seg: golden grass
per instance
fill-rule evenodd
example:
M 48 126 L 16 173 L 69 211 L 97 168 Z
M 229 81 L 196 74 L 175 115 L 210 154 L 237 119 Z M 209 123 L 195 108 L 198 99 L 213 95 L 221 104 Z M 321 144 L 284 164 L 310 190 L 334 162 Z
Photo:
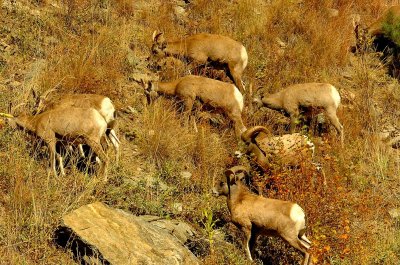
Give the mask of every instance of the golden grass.
M 317 264 L 392 264 L 399 259 L 399 225 L 388 216 L 388 209 L 400 207 L 398 195 L 399 169 L 398 152 L 390 151 L 377 140 L 373 133 L 380 131 L 383 121 L 395 123 L 399 120 L 400 94 L 397 82 L 386 75 L 376 56 L 366 55 L 358 59 L 349 54 L 348 47 L 354 42 L 350 14 L 359 12 L 367 25 L 385 9 L 385 1 L 309 1 L 298 4 L 294 1 L 268 1 L 255 0 L 233 1 L 193 1 L 186 6 L 189 20 L 183 23 L 171 13 L 172 2 L 146 1 L 101 1 L 71 0 L 62 2 L 55 12 L 48 1 L 33 1 L 41 16 L 34 19 L 22 12 L 16 12 L 14 33 L 13 37 L 0 30 L 0 38 L 7 36 L 14 40 L 15 53 L 0 73 L 0 81 L 8 79 L 21 81 L 21 86 L 13 90 L 5 81 L 0 98 L 0 108 L 3 113 L 10 104 L 28 103 L 23 110 L 32 111 L 31 87 L 42 93 L 55 87 L 57 93 L 99 93 L 111 97 L 119 109 L 119 134 L 123 142 L 120 165 L 111 164 L 109 182 L 105 185 L 94 175 L 70 166 L 66 178 L 47 176 L 48 159 L 45 151 L 32 145 L 32 137 L 4 125 L 0 130 L 0 259 L 10 264 L 75 264 L 69 253 L 55 247 L 51 240 L 55 228 L 60 224 L 62 215 L 84 204 L 98 200 L 137 214 L 153 214 L 181 219 L 191 223 L 205 239 L 211 233 L 204 225 L 204 209 L 218 220 L 216 227 L 232 245 L 214 245 L 214 252 L 202 257 L 204 264 L 246 264 L 240 233 L 230 224 L 225 199 L 212 197 L 209 191 L 215 181 L 223 177 L 223 169 L 239 162 L 232 153 L 239 148 L 230 124 L 216 125 L 203 118 L 202 112 L 194 111 L 191 118 L 181 113 L 175 99 L 160 97 L 148 106 L 142 104 L 141 87 L 127 78 L 132 74 L 147 71 L 145 58 L 150 55 L 152 30 L 164 31 L 166 38 L 178 38 L 187 34 L 206 32 L 228 35 L 244 44 L 249 54 L 249 64 L 243 75 L 247 86 L 252 83 L 257 94 L 276 91 L 283 86 L 299 82 L 316 81 L 331 82 L 341 90 L 350 90 L 357 96 L 353 105 L 339 108 L 339 118 L 345 126 L 345 148 L 341 149 L 333 131 L 317 145 L 317 158 L 324 166 L 328 182 L 327 188 L 323 189 L 321 174 L 306 166 L 293 170 L 276 168 L 271 177 L 263 180 L 271 187 L 265 191 L 268 196 L 296 201 L 306 210 L 309 237 L 314 243 L 311 251 Z M 300 256 L 280 241 L 267 239 L 260 242 L 261 258 L 265 263 L 288 264 L 298 261 Z M 263 124 L 276 134 L 286 133 L 287 120 L 276 111 L 260 110 L 255 113 L 247 113 L 245 119 L 247 126 Z M 46 61 L 45 66 L 33 80 L 23 78 L 36 56 Z M 53 44 L 30 42 L 39 31 L 43 38 L 52 36 L 58 40 Z M 172 64 L 171 72 L 159 72 L 160 77 L 173 77 L 184 71 Z M 338 17 L 328 17 L 327 8 L 338 8 Z M 184 202 L 183 212 L 174 211 L 174 204 Z M 190 180 L 181 178 L 181 171 L 192 172 Z M 31 33 L 27 24 L 36 21 Z M 342 77 L 345 71 L 350 71 L 351 77 Z M 128 105 L 138 113 L 126 111 Z M 0 22 L 11 23 L 2 16 Z

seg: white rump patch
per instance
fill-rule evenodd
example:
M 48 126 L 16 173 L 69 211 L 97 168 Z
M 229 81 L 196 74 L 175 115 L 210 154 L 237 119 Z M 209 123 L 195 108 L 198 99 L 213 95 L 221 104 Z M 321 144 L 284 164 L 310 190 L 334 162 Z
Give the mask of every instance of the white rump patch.
M 106 97 L 106 98 L 102 100 L 100 108 L 100 113 L 104 118 L 107 123 L 108 123 L 113 120 L 114 120 L 114 115 L 115 109 L 110 99 L 111 98 Z
M 305 219 L 305 215 L 303 210 L 299 205 L 295 204 L 294 204 L 291 209 L 290 213 L 290 217 L 295 223 L 299 223 L 303 225 L 304 225 Z M 298 227 L 299 231 L 302 227 Z
M 243 62 L 243 66 L 242 66 L 244 70 L 246 68 L 248 61 L 248 57 L 247 52 L 244 46 L 242 46 L 241 51 L 241 58 Z
M 234 96 L 236 100 L 239 105 L 240 110 L 243 111 L 244 103 L 243 96 L 239 90 L 236 86 L 232 85 L 234 89 Z
M 340 104 L 341 99 L 340 95 L 337 90 L 334 86 L 331 86 L 331 96 L 333 99 L 335 103 L 336 109 Z

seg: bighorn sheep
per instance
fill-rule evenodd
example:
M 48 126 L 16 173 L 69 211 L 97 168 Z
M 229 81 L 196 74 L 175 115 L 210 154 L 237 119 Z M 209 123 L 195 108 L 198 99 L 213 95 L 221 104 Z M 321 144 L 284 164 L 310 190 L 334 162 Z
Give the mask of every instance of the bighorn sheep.
M 245 47 L 240 43 L 228 37 L 220 35 L 202 33 L 189 36 L 180 40 L 174 41 L 166 41 L 163 36 L 163 32 L 158 34 L 156 30 L 153 34 L 153 38 L 152 53 L 161 57 L 170 56 L 186 57 L 201 63 L 205 63 L 208 61 L 218 62 L 227 65 L 232 79 L 241 92 L 244 93 L 245 88 L 242 82 L 242 74 L 247 65 L 248 57 Z
M 96 109 L 105 120 L 107 124 L 107 129 L 106 136 L 111 142 L 114 147 L 116 155 L 116 159 L 118 160 L 119 154 L 119 147 L 120 141 L 117 136 L 114 129 L 115 126 L 116 116 L 115 108 L 111 100 L 107 97 L 102 95 L 94 94 L 63 94 L 59 95 L 56 99 L 51 100 L 47 100 L 48 94 L 53 90 L 46 91 L 42 96 L 38 97 L 33 89 L 32 91 L 34 96 L 37 102 L 36 113 L 40 113 L 47 110 L 56 109 L 68 109 L 73 107 L 78 108 L 92 108 Z M 79 150 L 82 150 L 81 145 Z
M 325 116 L 329 119 L 340 135 L 341 144 L 343 145 L 344 138 L 343 131 L 343 127 L 340 123 L 336 114 L 337 109 L 340 104 L 341 98 L 336 88 L 330 84 L 326 83 L 305 83 L 301 84 L 297 84 L 289 86 L 274 94 L 264 95 L 262 99 L 255 99 L 254 101 L 267 107 L 274 110 L 283 111 L 291 118 L 290 128 L 290 132 L 293 133 L 295 128 L 296 123 L 300 114 L 300 108 L 321 108 L 324 110 Z
M 308 250 L 311 246 L 311 242 L 305 235 L 305 215 L 303 209 L 297 204 L 292 202 L 267 198 L 253 194 L 248 189 L 241 181 L 247 174 L 247 169 L 242 166 L 236 166 L 225 171 L 226 182 L 221 181 L 213 190 L 214 195 L 218 196 L 222 195 L 227 196 L 227 200 L 228 208 L 231 214 L 231 221 L 245 233 L 244 247 L 248 258 L 252 261 L 252 251 L 259 235 L 265 235 L 280 236 L 292 246 L 302 252 L 304 255 L 303 265 L 311 264 L 311 259 Z
M 166 95 L 177 96 L 184 101 L 185 110 L 190 112 L 192 110 L 194 102 L 196 98 L 200 99 L 203 103 L 208 104 L 215 108 L 219 108 L 223 110 L 228 117 L 234 122 L 235 132 L 238 138 L 246 128 L 243 123 L 241 115 L 244 105 L 243 100 L 243 96 L 235 85 L 212 79 L 193 75 L 188 75 L 170 82 L 159 82 L 146 84 L 142 83 L 145 88 L 146 95 L 161 93 Z
M 295 166 L 305 159 L 311 162 L 313 157 L 315 147 L 311 140 L 306 136 L 298 133 L 290 134 L 286 134 L 281 136 L 267 137 L 269 133 L 268 129 L 262 126 L 255 126 L 242 133 L 241 137 L 247 146 L 246 154 L 252 154 L 254 162 L 264 170 L 268 169 L 271 162 L 281 165 L 290 166 Z
M 57 138 L 66 139 L 75 144 L 80 144 L 85 143 L 93 150 L 100 159 L 101 163 L 100 174 L 104 176 L 104 180 L 107 181 L 107 176 L 108 158 L 101 145 L 101 140 L 105 135 L 107 128 L 107 123 L 97 110 L 90 108 L 74 108 L 68 108 L 68 112 L 64 109 L 57 109 L 49 110 L 35 116 L 25 115 L 20 115 L 12 119 L 17 125 L 25 129 L 34 133 L 44 141 L 49 146 L 50 160 L 50 167 L 56 177 L 57 175 L 55 164 L 56 154 L 56 146 Z M 64 174 L 63 166 L 61 162 L 60 166 L 61 170 L 61 174 Z

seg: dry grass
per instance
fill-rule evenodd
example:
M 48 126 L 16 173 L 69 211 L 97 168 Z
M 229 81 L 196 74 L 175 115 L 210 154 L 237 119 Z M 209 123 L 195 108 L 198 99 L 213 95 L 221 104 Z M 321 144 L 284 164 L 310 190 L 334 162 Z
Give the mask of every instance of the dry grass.
M 90 172 L 78 170 L 71 162 L 66 178 L 57 178 L 47 174 L 47 150 L 32 144 L 34 137 L 0 124 L 0 259 L 8 264 L 76 264 L 69 253 L 55 247 L 52 241 L 54 231 L 61 221 L 62 215 L 85 204 L 99 200 L 137 214 L 152 214 L 185 220 L 197 228 L 204 243 L 202 259 L 203 264 L 246 264 L 240 233 L 231 223 L 224 199 L 212 197 L 209 191 L 215 181 L 222 177 L 223 169 L 239 162 L 232 154 L 239 148 L 230 123 L 216 124 L 204 118 L 204 113 L 195 110 L 190 118 L 181 113 L 175 99 L 161 97 L 148 106 L 144 104 L 140 86 L 129 78 L 135 74 L 148 72 L 146 58 L 150 55 L 151 35 L 154 30 L 162 31 L 171 39 L 199 32 L 207 32 L 227 35 L 242 42 L 248 51 L 250 60 L 244 76 L 247 88 L 251 82 L 256 94 L 278 91 L 283 86 L 299 82 L 316 81 L 332 82 L 341 91 L 350 89 L 356 96 L 355 102 L 339 109 L 339 118 L 345 126 L 345 148 L 341 149 L 333 131 L 317 144 L 317 158 L 324 166 L 329 185 L 323 189 L 321 175 L 305 165 L 297 169 L 274 168 L 270 177 L 262 179 L 269 188 L 264 193 L 271 197 L 296 201 L 307 211 L 308 236 L 313 242 L 312 253 L 316 264 L 395 264 L 400 256 L 399 223 L 389 216 L 388 210 L 400 207 L 398 192 L 400 164 L 398 151 L 388 149 L 375 136 L 386 123 L 399 124 L 400 93 L 398 81 L 390 78 L 376 56 L 369 54 L 356 58 L 347 51 L 354 42 L 350 14 L 359 13 L 367 25 L 385 9 L 385 1 L 302 1 L 265 1 L 257 0 L 229 1 L 217 0 L 213 1 L 197 0 L 186 6 L 189 19 L 183 20 L 171 11 L 175 4 L 171 1 L 102 1 L 72 0 L 58 2 L 47 1 L 20 1 L 23 7 L 29 7 L 35 15 L 20 7 L 14 9 L 14 17 L 0 16 L 0 41 L 9 44 L 12 52 L 3 53 L 7 63 L 0 67 L 0 111 L 6 111 L 10 102 L 15 106 L 22 102 L 29 103 L 18 111 L 31 111 L 33 104 L 29 89 L 34 88 L 42 93 L 55 87 L 55 93 L 99 93 L 111 97 L 119 109 L 119 135 L 123 142 L 120 163 L 111 165 L 108 184 L 103 184 Z M 259 259 L 271 264 L 294 264 L 301 258 L 278 239 L 264 239 L 259 242 Z M 255 113 L 246 113 L 245 121 L 248 126 L 263 124 L 276 134 L 286 133 L 288 120 L 275 111 L 260 110 Z M 163 79 L 174 78 L 187 71 L 186 66 L 172 64 L 157 73 Z M 230 244 L 210 240 L 210 235 L 221 234 Z M 339 9 L 339 16 L 329 18 L 327 8 Z M 208 226 L 203 213 L 212 214 L 213 227 Z M 183 170 L 193 173 L 189 180 L 181 177 Z M 176 210 L 176 203 L 184 203 L 182 212 Z M 2 0 L 0 6 L 10 2 Z

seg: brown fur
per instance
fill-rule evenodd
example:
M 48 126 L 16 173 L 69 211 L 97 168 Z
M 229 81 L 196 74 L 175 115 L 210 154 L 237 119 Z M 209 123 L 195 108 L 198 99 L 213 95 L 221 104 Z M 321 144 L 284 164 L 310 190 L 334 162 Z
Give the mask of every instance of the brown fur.
M 118 160 L 119 152 L 119 147 L 120 141 L 117 136 L 114 129 L 116 125 L 116 119 L 115 108 L 111 101 L 108 97 L 102 95 L 94 94 L 62 94 L 51 100 L 47 100 L 48 93 L 47 92 L 42 96 L 37 98 L 37 108 L 36 112 L 40 113 L 47 110 L 68 108 L 93 108 L 97 110 L 103 117 L 107 123 L 107 130 L 106 135 L 113 145 L 115 150 L 116 159 Z
M 104 164 L 102 166 L 100 171 L 106 181 L 107 177 L 106 173 L 108 164 L 108 159 L 101 145 L 101 140 L 105 135 L 107 125 L 103 117 L 95 109 L 71 108 L 67 111 L 60 109 L 50 110 L 34 116 L 24 115 L 17 116 L 14 120 L 17 125 L 34 133 L 44 141 L 48 145 L 50 154 L 50 165 L 55 176 L 57 176 L 55 165 L 56 148 L 57 136 L 79 144 L 84 143 L 88 144 Z
M 252 154 L 254 161 L 265 170 L 269 168 L 269 164 L 272 162 L 285 166 L 296 166 L 306 159 L 312 162 L 313 152 L 313 145 L 308 138 L 297 133 L 293 134 L 288 134 L 280 136 L 270 137 L 267 136 L 269 133 L 268 129 L 262 126 L 255 126 L 245 131 L 242 135 L 242 140 L 248 145 L 246 152 L 248 154 Z
M 242 74 L 247 65 L 247 52 L 242 44 L 226 36 L 204 33 L 192 35 L 177 41 L 165 41 L 163 34 L 154 32 L 153 37 L 152 53 L 161 56 L 171 56 L 187 57 L 201 63 L 205 63 L 208 61 L 212 61 L 227 64 L 229 72 L 232 77 L 234 82 L 242 93 L 246 90 L 242 84 Z M 246 53 L 242 56 L 242 52 Z
M 337 109 L 340 103 L 340 96 L 335 88 L 331 85 L 327 83 L 305 83 L 301 84 L 297 84 L 289 86 L 274 94 L 264 95 L 260 102 L 267 107 L 276 110 L 283 110 L 289 115 L 291 120 L 290 127 L 290 132 L 293 133 L 300 114 L 300 107 L 307 108 L 321 108 L 324 112 L 325 115 L 339 133 L 342 146 L 344 140 L 343 127 L 340 123 L 336 114 Z M 337 94 L 339 98 L 334 98 L 332 95 L 332 88 Z
M 184 101 L 185 110 L 190 112 L 196 99 L 200 99 L 203 103 L 213 106 L 211 107 L 222 109 L 227 116 L 234 122 L 235 131 L 237 136 L 240 137 L 240 135 L 246 128 L 243 123 L 241 115 L 242 108 L 235 96 L 235 90 L 237 89 L 234 85 L 208 78 L 193 75 L 189 75 L 170 82 L 165 82 L 151 83 L 149 89 L 148 93 L 154 91 L 163 94 L 177 96 Z M 239 91 L 236 92 L 241 95 Z
M 259 235 L 263 235 L 280 236 L 287 242 L 304 254 L 304 259 L 303 264 L 310 264 L 311 260 L 308 251 L 311 242 L 304 236 L 305 226 L 305 219 L 296 222 L 290 217 L 291 209 L 299 206 L 294 203 L 287 201 L 266 198 L 251 193 L 241 181 L 241 177 L 236 177 L 236 168 L 226 170 L 227 181 L 215 186 L 213 191 L 215 195 L 222 195 L 227 196 L 227 202 L 231 217 L 232 222 L 240 229 L 244 232 L 245 236 L 244 245 L 248 258 L 252 260 L 251 252 Z

